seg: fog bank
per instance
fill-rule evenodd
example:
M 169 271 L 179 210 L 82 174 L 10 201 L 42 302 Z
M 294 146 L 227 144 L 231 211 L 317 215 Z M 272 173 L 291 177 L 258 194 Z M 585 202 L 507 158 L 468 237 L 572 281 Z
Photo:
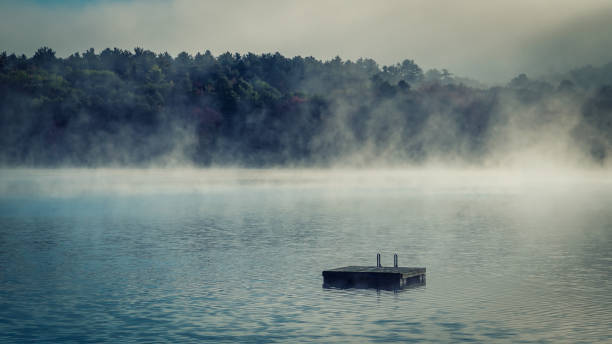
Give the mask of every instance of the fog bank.
M 440 193 L 453 194 L 510 194 L 552 197 L 556 194 L 569 194 L 608 193 L 612 192 L 612 177 L 606 172 L 550 169 L 526 170 L 460 169 L 392 169 L 380 170 L 366 169 L 360 170 L 336 169 L 170 169 L 0 169 L 0 198 L 69 197 L 163 195 L 214 195 L 220 192 L 250 188 L 265 190 L 287 190 L 293 193 L 305 189 L 316 190 L 338 196 L 348 193 L 386 193 L 390 198 L 397 192 L 408 192 L 416 194 Z

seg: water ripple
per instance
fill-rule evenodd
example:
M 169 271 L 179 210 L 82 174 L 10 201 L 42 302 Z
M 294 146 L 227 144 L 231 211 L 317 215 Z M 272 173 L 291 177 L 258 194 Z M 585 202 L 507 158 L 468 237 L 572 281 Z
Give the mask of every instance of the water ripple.
M 612 257 L 612 219 L 604 208 L 585 207 L 561 198 L 547 210 L 528 208 L 516 194 L 416 194 L 408 190 L 385 195 L 370 190 L 333 196 L 315 187 L 299 190 L 271 186 L 263 188 L 230 187 L 199 195 L 130 196 L 62 198 L 0 199 L 0 342 L 276 342 L 601 342 L 612 341 Z M 390 265 L 394 251 L 399 253 L 401 265 L 427 266 L 427 285 L 398 292 L 361 289 L 322 289 L 321 270 L 351 264 L 373 264 L 375 252 L 383 253 L 383 264 Z M 612 204 L 608 195 L 597 202 Z

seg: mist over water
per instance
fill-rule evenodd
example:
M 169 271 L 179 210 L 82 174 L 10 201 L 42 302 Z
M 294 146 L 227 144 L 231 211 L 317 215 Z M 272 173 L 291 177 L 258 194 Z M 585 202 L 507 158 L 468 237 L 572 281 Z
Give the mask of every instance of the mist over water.
M 429 168 L 349 169 L 239 169 L 158 168 L 140 169 L 113 169 L 109 168 L 85 169 L 0 169 L 0 195 L 7 198 L 38 197 L 70 198 L 84 196 L 107 197 L 139 196 L 144 195 L 159 196 L 181 194 L 198 195 L 217 190 L 236 188 L 276 187 L 283 190 L 316 188 L 327 194 L 346 193 L 361 189 L 386 190 L 409 190 L 416 193 L 435 193 L 456 190 L 461 192 L 494 191 L 531 195 L 579 189 L 584 193 L 596 190 L 601 186 L 612 186 L 612 176 L 604 169 L 560 169 L 556 166 L 506 169 L 495 169 L 453 168 L 437 166 Z
M 73 169 L 1 170 L 0 175 L 0 340 L 12 342 L 69 341 L 87 342 L 148 341 L 261 342 L 311 341 L 316 342 L 376 341 L 581 342 L 604 342 L 612 340 L 612 267 L 612 178 L 606 173 L 541 168 L 528 170 L 406 169 L 373 170 Z M 399 292 L 323 289 L 321 270 L 348 265 L 374 265 L 376 252 L 382 252 L 383 265 L 390 265 L 395 252 L 399 253 L 400 265 L 427 267 L 427 285 Z

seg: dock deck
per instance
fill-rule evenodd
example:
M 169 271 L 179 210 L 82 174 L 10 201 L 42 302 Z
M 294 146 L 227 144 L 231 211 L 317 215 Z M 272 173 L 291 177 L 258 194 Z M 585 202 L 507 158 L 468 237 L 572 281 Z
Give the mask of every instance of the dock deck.
M 364 266 L 348 266 L 339 268 L 328 270 L 322 272 L 324 282 L 323 287 L 352 288 L 371 288 L 397 290 L 412 285 L 423 285 L 425 282 L 425 277 L 426 269 L 421 267 L 386 267 Z

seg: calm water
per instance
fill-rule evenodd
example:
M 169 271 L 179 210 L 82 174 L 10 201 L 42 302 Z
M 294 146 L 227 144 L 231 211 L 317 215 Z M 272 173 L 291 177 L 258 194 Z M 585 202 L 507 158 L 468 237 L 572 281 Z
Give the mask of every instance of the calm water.
M 376 174 L 274 171 L 65 171 L 2 171 L 0 185 L 0 342 L 422 342 L 612 342 L 612 184 L 609 179 L 527 177 L 512 179 L 502 175 L 455 175 L 397 172 Z M 427 285 L 402 291 L 322 289 L 321 270 L 348 265 L 374 265 L 376 252 L 383 253 L 383 265 L 391 265 L 393 252 L 399 252 L 400 265 L 427 267 Z

